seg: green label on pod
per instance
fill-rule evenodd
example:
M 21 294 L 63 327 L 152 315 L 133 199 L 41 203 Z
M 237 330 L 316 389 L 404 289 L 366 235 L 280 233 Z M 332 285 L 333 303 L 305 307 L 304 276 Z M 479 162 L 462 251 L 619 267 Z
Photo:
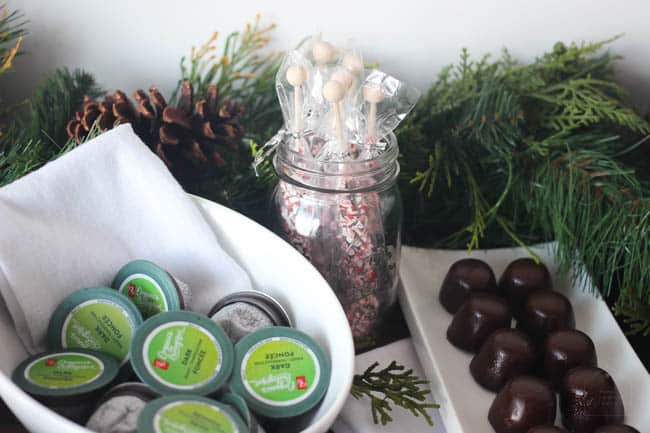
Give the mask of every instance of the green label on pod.
M 117 304 L 107 300 L 91 300 L 83 303 L 74 308 L 67 316 L 62 329 L 62 344 L 64 348 L 84 348 L 98 351 L 108 354 L 121 361 L 125 361 L 128 357 L 130 345 L 135 326 L 130 320 L 127 312 Z
M 145 318 L 152 316 L 161 312 L 168 311 L 169 309 L 167 301 L 161 288 L 152 278 L 144 274 L 135 274 L 128 277 L 119 288 L 119 292 L 133 301 Z
M 102 361 L 95 357 L 90 355 L 79 353 L 65 353 L 67 354 L 52 355 L 44 356 L 30 363 L 25 369 L 24 374 L 26 379 L 33 384 L 46 388 L 53 389 L 64 389 L 81 386 L 92 382 L 102 375 L 104 368 Z
M 146 367 L 150 374 L 167 386 L 182 390 L 194 389 L 204 385 L 215 377 L 221 369 L 222 359 L 221 347 L 214 337 L 206 330 L 200 326 L 185 321 L 175 321 L 160 326 L 150 333 L 143 346 L 143 357 L 147 362 Z
M 242 380 L 247 391 L 261 401 L 272 406 L 289 406 L 304 400 L 313 392 L 320 378 L 320 367 L 314 352 L 300 341 L 284 337 L 272 337 L 261 341 L 250 348 L 244 357 L 241 367 Z
M 239 430 L 229 415 L 215 406 L 196 401 L 171 403 L 161 408 L 156 414 L 154 418 L 154 428 L 156 433 L 238 433 Z

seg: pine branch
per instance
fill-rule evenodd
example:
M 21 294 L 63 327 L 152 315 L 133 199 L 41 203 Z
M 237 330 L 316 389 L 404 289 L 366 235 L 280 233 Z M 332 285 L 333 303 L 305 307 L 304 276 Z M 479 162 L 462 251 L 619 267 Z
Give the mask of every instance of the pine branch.
M 5 3 L 0 5 L 0 74 L 7 72 L 13 67 L 13 61 L 17 56 L 21 54 L 20 48 L 26 32 L 24 28 L 26 24 L 23 14 L 17 11 L 9 12 Z
M 82 104 L 84 96 L 97 97 L 103 92 L 96 84 L 94 77 L 89 73 L 79 69 L 71 71 L 64 67 L 48 75 L 35 90 L 31 99 L 31 121 L 30 136 L 45 143 L 51 143 L 54 154 L 69 141 L 65 130 L 65 126 Z
M 428 381 L 420 379 L 415 375 L 411 369 L 407 370 L 393 360 L 390 365 L 381 370 L 376 370 L 379 364 L 375 362 L 365 370 L 363 374 L 354 376 L 351 394 L 354 398 L 359 399 L 366 397 L 370 398 L 372 415 L 374 423 L 385 425 L 393 420 L 390 414 L 393 404 L 409 411 L 416 417 L 422 416 L 429 425 L 433 426 L 433 420 L 427 409 L 439 408 L 439 405 L 427 403 L 425 402 L 431 391 L 421 386 L 428 384 Z

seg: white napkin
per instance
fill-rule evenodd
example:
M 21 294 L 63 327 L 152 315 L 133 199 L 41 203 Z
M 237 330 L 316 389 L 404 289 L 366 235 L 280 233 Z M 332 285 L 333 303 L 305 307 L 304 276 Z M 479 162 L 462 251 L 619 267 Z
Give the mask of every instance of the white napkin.
M 109 285 L 121 266 L 134 259 L 145 259 L 153 261 L 190 286 L 194 294 L 192 304 L 194 311 L 205 312 L 223 295 L 231 291 L 251 289 L 249 276 L 222 250 L 213 232 L 190 197 L 186 195 L 157 156 L 144 145 L 127 124 L 118 127 L 81 146 L 22 179 L 0 189 L 0 294 L 6 303 L 20 337 L 29 352 L 45 350 L 45 334 L 51 314 L 64 297 L 80 288 Z
M 420 432 L 445 433 L 446 431 L 437 409 L 430 410 L 435 425 L 431 428 L 421 416 L 415 417 L 408 411 L 395 406 L 391 414 L 393 421 L 384 426 L 374 424 L 371 413 L 369 400 L 365 398 L 360 400 L 350 397 L 346 403 L 338 419 L 331 429 L 336 433 L 401 433 Z M 360 374 L 374 362 L 379 362 L 381 368 L 385 367 L 393 360 L 409 369 L 412 368 L 415 374 L 422 378 L 425 377 L 410 338 L 407 338 L 370 351 L 357 356 L 355 360 L 355 373 Z M 430 395 L 429 402 L 435 402 Z

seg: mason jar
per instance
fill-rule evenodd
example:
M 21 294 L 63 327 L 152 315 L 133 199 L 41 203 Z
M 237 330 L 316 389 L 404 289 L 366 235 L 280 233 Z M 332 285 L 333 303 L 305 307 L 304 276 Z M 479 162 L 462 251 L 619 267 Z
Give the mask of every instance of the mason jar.
M 273 215 L 276 231 L 306 257 L 316 267 L 331 286 L 341 303 L 349 321 L 357 349 L 371 345 L 374 340 L 373 332 L 377 329 L 384 312 L 395 303 L 401 243 L 402 205 L 396 182 L 399 172 L 397 139 L 391 132 L 382 142 L 359 148 L 356 159 L 347 158 L 322 160 L 306 154 L 304 148 L 317 149 L 318 141 L 303 147 L 294 143 L 279 143 L 273 163 L 280 180 L 273 195 Z M 296 137 L 286 136 L 284 140 L 296 140 Z

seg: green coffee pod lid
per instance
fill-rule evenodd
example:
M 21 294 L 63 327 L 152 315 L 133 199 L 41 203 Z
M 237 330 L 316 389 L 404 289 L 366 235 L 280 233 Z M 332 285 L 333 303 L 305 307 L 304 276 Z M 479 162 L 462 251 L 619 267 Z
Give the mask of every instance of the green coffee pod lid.
M 47 336 L 48 347 L 52 350 L 81 348 L 98 351 L 112 356 L 123 365 L 128 361 L 131 342 L 136 330 L 142 322 L 142 317 L 139 311 L 129 299 L 117 292 L 109 288 L 100 287 L 80 290 L 69 295 L 55 310 L 50 320 Z
M 235 345 L 235 368 L 230 384 L 232 391 L 244 397 L 249 407 L 253 412 L 269 418 L 287 418 L 303 414 L 318 404 L 324 396 L 329 386 L 331 371 L 329 358 L 319 344 L 308 335 L 295 329 L 286 327 L 271 327 L 259 330 L 244 337 Z
M 182 395 L 167 396 L 149 402 L 143 409 L 138 418 L 137 427 L 137 433 L 175 433 L 179 432 L 188 433 L 248 433 L 248 428 L 236 411 L 227 405 L 205 397 L 180 394 Z
M 161 312 L 174 311 L 186 308 L 183 294 L 173 277 L 166 271 L 150 261 L 142 260 L 135 260 L 122 267 L 118 272 L 112 284 L 113 289 L 128 297 L 140 310 L 145 319 Z
M 116 360 L 103 353 L 81 349 L 49 351 L 31 357 L 24 361 L 14 370 L 12 378 L 17 385 L 30 395 L 41 397 L 70 397 L 93 392 L 109 385 L 118 376 L 119 366 Z
M 161 394 L 182 393 L 188 394 L 207 395 L 216 391 L 226 383 L 232 371 L 234 355 L 233 344 L 221 328 L 205 316 L 187 311 L 161 313 L 146 320 L 136 333 L 131 346 L 131 363 L 134 371 L 142 381 Z

